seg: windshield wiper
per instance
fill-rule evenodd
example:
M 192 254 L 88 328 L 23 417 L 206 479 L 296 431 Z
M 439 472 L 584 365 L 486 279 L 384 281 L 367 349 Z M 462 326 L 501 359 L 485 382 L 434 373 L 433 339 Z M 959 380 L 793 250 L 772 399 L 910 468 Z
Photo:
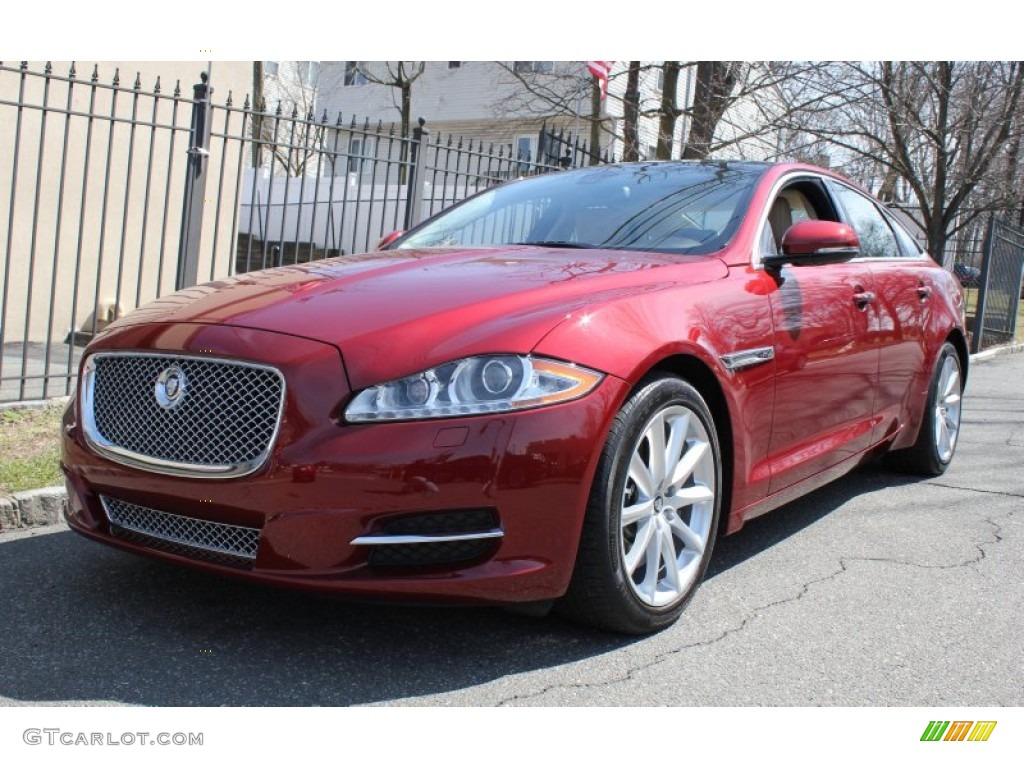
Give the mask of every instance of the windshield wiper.
M 543 241 L 526 241 L 510 243 L 513 245 L 538 246 L 543 247 L 586 249 L 596 249 L 602 247 L 592 244 L 561 240 L 545 240 Z

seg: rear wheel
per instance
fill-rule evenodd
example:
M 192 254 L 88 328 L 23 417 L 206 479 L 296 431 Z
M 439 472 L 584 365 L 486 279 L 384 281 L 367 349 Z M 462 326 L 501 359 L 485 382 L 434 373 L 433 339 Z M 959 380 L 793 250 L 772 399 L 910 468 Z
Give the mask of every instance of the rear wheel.
M 930 476 L 941 475 L 951 463 L 959 436 L 961 416 L 961 400 L 963 383 L 960 360 L 955 348 L 951 343 L 946 342 L 940 352 L 930 387 L 925 411 L 918 438 L 914 446 L 908 449 L 890 454 L 887 462 L 898 471 Z
M 590 498 L 574 574 L 561 609 L 581 621 L 609 630 L 638 634 L 659 630 L 675 621 L 697 590 L 711 556 L 720 512 L 721 457 L 712 414 L 696 389 L 678 378 L 663 376 L 646 380 L 617 414 L 599 464 Z

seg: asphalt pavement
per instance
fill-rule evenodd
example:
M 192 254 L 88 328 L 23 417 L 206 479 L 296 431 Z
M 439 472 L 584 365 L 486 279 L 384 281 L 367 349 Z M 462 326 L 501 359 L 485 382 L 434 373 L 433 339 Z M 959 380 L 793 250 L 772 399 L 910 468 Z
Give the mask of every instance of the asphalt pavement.
M 198 705 L 777 705 L 1024 706 L 1024 530 L 1024 354 L 1007 354 L 975 365 L 970 372 L 957 459 L 944 477 L 922 480 L 869 466 L 757 521 L 718 543 L 708 579 L 677 625 L 657 635 L 640 639 L 606 635 L 553 618 L 535 619 L 492 609 L 419 608 L 354 604 L 224 580 L 117 552 L 77 537 L 62 526 L 0 534 L 0 704 L 193 706 Z

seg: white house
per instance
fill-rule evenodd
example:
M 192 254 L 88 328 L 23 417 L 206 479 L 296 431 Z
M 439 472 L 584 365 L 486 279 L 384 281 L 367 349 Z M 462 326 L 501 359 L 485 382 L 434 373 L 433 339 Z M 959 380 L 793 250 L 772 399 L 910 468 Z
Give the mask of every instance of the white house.
M 411 84 L 411 119 L 424 118 L 431 135 L 462 137 L 512 148 L 514 156 L 535 159 L 542 125 L 578 136 L 589 143 L 592 108 L 591 96 L 594 79 L 583 61 L 423 61 L 423 72 Z M 318 89 L 318 109 L 386 123 L 400 123 L 400 89 L 378 84 L 389 79 L 388 62 L 322 62 Z M 654 158 L 658 137 L 657 109 L 661 100 L 663 83 L 662 62 L 641 62 L 639 90 L 641 116 L 637 125 L 641 159 Z M 599 151 L 622 157 L 623 100 L 628 62 L 615 62 L 609 78 L 608 97 L 600 102 L 598 114 L 603 117 Z M 718 127 L 722 138 L 746 136 L 759 118 L 758 105 L 741 101 L 729 108 Z M 775 153 L 772 139 L 743 139 L 722 153 L 729 158 L 763 159 Z M 675 101 L 680 108 L 690 107 L 694 94 L 694 66 L 682 67 Z M 673 147 L 677 156 L 688 127 L 686 114 L 677 119 Z

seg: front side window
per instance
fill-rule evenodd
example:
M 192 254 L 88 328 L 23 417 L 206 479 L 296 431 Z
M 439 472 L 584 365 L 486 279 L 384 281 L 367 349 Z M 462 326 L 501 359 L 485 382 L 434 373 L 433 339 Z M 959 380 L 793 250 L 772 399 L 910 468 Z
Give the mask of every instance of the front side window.
M 896 238 L 885 217 L 871 200 L 847 186 L 831 181 L 827 182 L 830 190 L 845 211 L 849 223 L 855 231 L 860 241 L 861 256 L 871 258 L 898 258 L 901 254 Z
M 480 194 L 430 220 L 395 243 L 397 248 L 408 248 L 534 244 L 556 247 L 651 251 L 686 254 L 710 254 L 726 246 L 746 212 L 753 187 L 765 168 L 753 166 L 726 167 L 718 163 L 691 165 L 606 166 L 542 176 L 497 187 Z

